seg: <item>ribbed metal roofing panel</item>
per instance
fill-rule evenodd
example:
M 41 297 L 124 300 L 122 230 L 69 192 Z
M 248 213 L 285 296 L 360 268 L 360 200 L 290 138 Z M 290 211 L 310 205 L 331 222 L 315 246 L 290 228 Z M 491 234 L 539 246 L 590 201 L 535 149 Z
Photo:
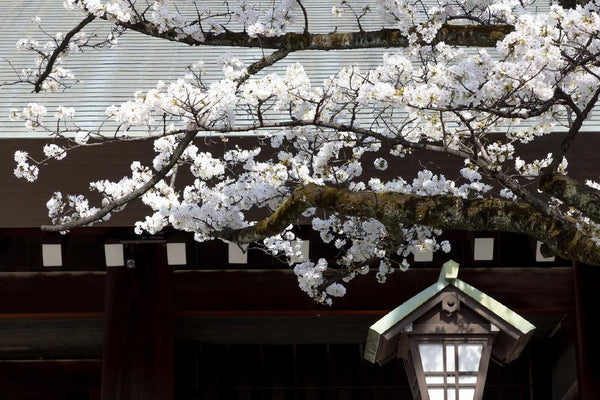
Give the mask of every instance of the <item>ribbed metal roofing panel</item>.
M 7 120 L 11 108 L 21 109 L 32 101 L 43 104 L 48 108 L 48 121 L 58 105 L 77 107 L 76 121 L 82 128 L 93 129 L 103 120 L 108 106 L 132 99 L 135 91 L 152 89 L 158 80 L 169 82 L 185 75 L 185 66 L 204 59 L 207 80 L 216 80 L 222 77 L 217 59 L 224 55 L 231 55 L 249 63 L 259 58 L 262 53 L 260 49 L 221 47 L 194 47 L 150 37 L 133 32 L 129 32 L 120 39 L 117 48 L 100 51 L 90 50 L 83 54 L 75 54 L 68 57 L 64 66 L 73 70 L 82 83 L 72 87 L 65 92 L 36 94 L 30 93 L 32 87 L 28 85 L 5 86 L 0 89 L 0 98 L 11 100 L 0 102 L 0 137 L 40 137 L 43 133 L 30 133 L 24 129 L 22 123 Z M 40 39 L 40 33 L 36 25 L 28 22 L 37 15 L 41 18 L 43 26 L 50 32 L 66 32 L 84 17 L 81 13 L 62 9 L 60 1 L 12 2 L 1 0 L 8 23 L 2 26 L 3 34 L 0 41 L 0 54 L 14 66 L 17 71 L 32 65 L 33 53 L 17 51 L 15 45 L 19 38 L 32 36 Z M 376 66 L 385 50 L 367 50 L 324 52 L 308 51 L 291 55 L 268 70 L 282 72 L 291 64 L 301 61 L 314 83 L 319 84 L 342 65 L 359 63 L 366 67 Z M 335 1 L 312 1 L 311 15 L 324 16 L 311 21 L 311 30 L 325 32 L 330 29 L 331 8 Z M 15 80 L 15 72 L 5 60 L 0 69 L 0 82 Z M 102 21 L 94 21 L 91 25 L 97 32 L 108 32 L 110 25 Z M 356 30 L 356 24 L 348 17 L 342 20 L 344 29 Z M 222 7 L 223 1 L 211 1 Z
M 129 31 L 116 48 L 100 51 L 90 50 L 83 54 L 70 55 L 64 65 L 73 70 L 82 83 L 74 86 L 65 92 L 38 94 L 30 93 L 32 87 L 27 85 L 5 86 L 0 89 L 0 138 L 13 137 L 39 137 L 44 134 L 27 132 L 20 122 L 9 121 L 8 115 L 11 108 L 21 109 L 30 102 L 37 102 L 47 106 L 50 120 L 58 105 L 71 106 L 77 109 L 76 121 L 82 128 L 93 129 L 103 120 L 107 106 L 130 100 L 136 90 L 147 90 L 155 86 L 158 80 L 169 82 L 185 75 L 185 66 L 201 60 L 205 61 L 206 76 L 211 80 L 220 79 L 221 75 L 217 59 L 227 53 L 248 63 L 260 56 L 261 50 L 244 48 L 194 47 L 150 37 Z M 3 58 L 0 70 L 0 82 L 15 80 L 15 72 L 7 60 L 18 70 L 32 64 L 33 55 L 29 52 L 17 52 L 15 46 L 19 38 L 31 36 L 41 37 L 37 25 L 29 22 L 34 16 L 39 16 L 48 32 L 66 32 L 84 17 L 76 11 L 67 11 L 62 8 L 62 0 L 14 1 L 0 0 L 4 14 L 0 38 L 0 54 Z M 326 78 L 336 72 L 340 66 L 348 64 L 359 65 L 365 69 L 377 65 L 386 49 L 363 49 L 340 51 L 311 51 L 294 53 L 267 70 L 282 72 L 289 65 L 296 62 L 302 63 L 313 83 L 319 85 Z M 341 18 L 332 18 L 331 7 L 340 3 L 336 0 L 308 0 L 303 2 L 308 9 L 310 29 L 314 32 L 329 32 L 335 27 L 339 30 L 357 30 L 356 23 L 350 12 L 345 12 Z M 377 29 L 382 26 L 375 11 L 360 21 L 364 29 Z M 596 112 L 583 130 L 597 131 L 600 126 L 600 115 Z M 108 32 L 110 25 L 102 21 L 94 21 L 90 26 L 99 32 Z M 225 6 L 223 0 L 204 1 L 214 13 Z M 191 12 L 189 1 L 183 1 L 177 4 L 182 13 Z M 301 31 L 303 22 L 300 18 L 292 28 Z M 537 3 L 535 7 L 545 9 L 546 5 Z M 372 1 L 373 10 L 376 2 Z

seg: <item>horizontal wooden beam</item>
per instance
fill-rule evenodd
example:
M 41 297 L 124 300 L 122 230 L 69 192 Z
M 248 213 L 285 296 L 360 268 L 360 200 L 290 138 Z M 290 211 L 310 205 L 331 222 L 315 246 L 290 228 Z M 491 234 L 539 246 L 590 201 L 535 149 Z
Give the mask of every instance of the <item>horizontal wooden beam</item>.
M 104 305 L 105 272 L 0 272 L 0 314 L 30 314 L 79 313 L 102 312 Z
M 390 276 L 386 284 L 378 284 L 373 272 L 366 276 L 357 278 L 348 284 L 348 293 L 343 297 L 335 300 L 331 307 L 317 304 L 298 289 L 296 278 L 292 270 L 272 270 L 254 271 L 232 270 L 208 271 L 175 271 L 174 278 L 175 307 L 177 311 L 253 311 L 266 310 L 275 312 L 296 311 L 330 312 L 351 310 L 356 311 L 389 311 L 436 281 L 440 272 L 438 268 L 414 268 L 404 272 L 398 272 Z M 566 312 L 573 309 L 572 279 L 571 268 L 483 268 L 461 269 L 460 278 L 514 310 L 525 312 Z
M 351 343 L 362 342 L 370 324 L 435 281 L 439 273 L 438 269 L 414 268 L 405 273 L 397 272 L 384 284 L 378 284 L 372 274 L 351 281 L 347 296 L 336 300 L 331 307 L 317 304 L 298 289 L 295 275 L 289 270 L 213 270 L 175 271 L 173 275 L 173 298 L 176 314 L 176 340 L 224 343 L 322 343 L 332 342 Z M 0 355 L 0 359 L 50 357 L 101 356 L 103 327 L 105 272 L 81 272 L 7 273 L 0 273 Z M 510 308 L 522 314 L 537 326 L 540 335 L 549 335 L 564 316 L 573 310 L 572 274 L 570 268 L 517 268 L 465 269 L 460 271 L 460 278 L 495 298 Z
M 337 299 L 331 307 L 317 304 L 299 290 L 295 276 L 291 270 L 213 270 L 175 271 L 173 278 L 175 311 L 180 312 L 276 312 L 282 314 L 300 312 L 342 312 L 389 311 L 437 280 L 439 268 L 413 268 L 406 272 L 398 272 L 390 276 L 386 284 L 378 284 L 373 274 L 357 278 L 348 285 L 348 293 L 345 297 Z M 23 318 L 28 316 L 58 318 L 97 317 L 104 309 L 105 272 L 0 272 L 0 320 Z M 571 269 L 566 267 L 552 268 L 483 268 L 461 269 L 460 278 L 516 311 L 541 313 L 548 312 L 554 313 L 567 312 L 574 308 L 572 277 Z
M 385 311 L 374 311 L 367 312 L 343 312 L 335 311 L 315 313 L 237 312 L 226 313 L 220 312 L 178 313 L 176 320 L 175 333 L 176 340 L 182 342 L 199 342 L 229 344 L 301 344 L 324 343 L 364 343 L 369 326 L 384 315 Z M 17 359 L 102 357 L 103 319 L 33 319 L 0 319 L 0 359 Z M 536 326 L 536 337 L 549 337 L 564 318 L 564 313 L 535 313 L 529 312 L 521 314 Z
M 375 315 L 333 315 L 301 316 L 223 317 L 206 316 L 202 317 L 181 317 L 176 320 L 176 334 L 177 340 L 187 342 L 197 341 L 209 343 L 226 344 L 307 344 L 348 343 L 364 343 L 366 338 L 369 327 L 385 314 Z M 549 337 L 564 318 L 564 314 L 523 314 L 523 316 L 536 326 L 535 337 L 542 338 Z
M 0 319 L 0 359 L 45 358 L 67 358 L 100 357 L 102 352 L 103 320 L 102 316 L 93 318 L 66 317 L 60 318 L 53 317 L 39 318 L 20 318 L 16 319 L 6 318 Z
M 78 398 L 87 399 L 91 390 L 99 388 L 100 384 L 102 362 L 100 359 L 76 360 L 32 360 L 0 361 L 0 399 L 21 400 L 70 399 Z
M 229 344 L 304 344 L 327 343 L 361 343 L 365 341 L 369 326 L 383 315 L 321 315 L 319 316 L 264 316 L 212 317 L 181 317 L 177 319 L 176 324 L 177 339 L 181 341 L 199 341 L 208 343 Z

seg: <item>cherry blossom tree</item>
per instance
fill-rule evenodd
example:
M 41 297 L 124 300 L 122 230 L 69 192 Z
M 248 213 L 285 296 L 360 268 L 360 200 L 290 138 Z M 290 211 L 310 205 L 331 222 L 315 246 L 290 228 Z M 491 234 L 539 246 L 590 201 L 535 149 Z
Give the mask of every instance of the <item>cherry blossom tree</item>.
M 33 160 L 26 152 L 15 153 L 15 175 L 34 182 L 42 165 L 62 159 L 80 147 L 124 140 L 153 140 L 155 155 L 152 166 L 132 160 L 131 169 L 118 183 L 105 180 L 90 183 L 90 189 L 102 197 L 97 205 L 83 195 L 56 192 L 47 204 L 52 223 L 45 230 L 64 231 L 105 220 L 139 197 L 149 208 L 149 216 L 136 223 L 136 231 L 155 233 L 169 227 L 194 233 L 196 241 L 219 239 L 243 245 L 254 243 L 290 260 L 300 255 L 292 225 L 307 220 L 323 240 L 341 251 L 334 269 L 324 259 L 306 260 L 293 265 L 301 288 L 317 301 L 326 302 L 345 293 L 344 283 L 374 266 L 380 281 L 397 268 L 407 269 L 410 254 L 423 250 L 448 251 L 450 244 L 438 238 L 443 230 L 522 232 L 544 243 L 543 252 L 591 264 L 600 264 L 600 182 L 578 182 L 567 174 L 570 145 L 581 137 L 600 95 L 600 3 L 554 5 L 545 13 L 534 13 L 530 3 L 513 0 L 441 0 L 431 4 L 418 0 L 380 0 L 365 4 L 343 0 L 331 10 L 331 33 L 311 33 L 311 2 L 307 0 L 260 2 L 229 0 L 221 12 L 205 8 L 200 0 L 184 1 L 192 13 L 181 12 L 175 1 L 101 0 L 65 0 L 64 7 L 82 12 L 81 23 L 44 44 L 25 37 L 17 46 L 36 55 L 36 65 L 19 72 L 16 83 L 32 86 L 35 92 L 63 90 L 76 83 L 76 72 L 66 68 L 66 58 L 88 48 L 109 48 L 131 31 L 193 46 L 225 46 L 262 49 L 261 56 L 248 65 L 235 58 L 221 59 L 222 75 L 214 78 L 203 73 L 203 59 L 191 66 L 175 82 L 160 82 L 151 90 L 137 93 L 131 100 L 109 107 L 95 130 L 85 130 L 77 124 L 77 109 L 62 107 L 52 111 L 37 103 L 12 111 L 10 118 L 23 121 L 25 128 L 66 139 L 66 145 L 49 144 L 44 147 L 45 160 Z M 323 82 L 312 82 L 300 63 L 289 66 L 284 74 L 270 73 L 269 68 L 294 53 L 305 50 L 328 51 L 363 48 L 387 48 L 377 67 L 366 69 L 353 65 L 341 65 Z M 424 168 L 415 176 L 389 176 L 389 169 L 415 154 L 440 153 L 460 161 L 462 168 L 440 175 Z M 562 141 L 542 159 L 529 160 L 522 145 L 560 133 Z M 197 137 L 213 137 L 217 142 L 235 134 L 245 134 L 251 145 L 217 153 Z M 114 24 L 107 38 L 88 35 L 85 27 L 97 18 Z M 351 15 L 355 21 L 353 31 L 334 30 L 339 15 Z M 380 17 L 380 29 L 363 29 L 364 19 Z M 177 180 L 177 170 L 184 168 L 191 171 L 192 181 Z

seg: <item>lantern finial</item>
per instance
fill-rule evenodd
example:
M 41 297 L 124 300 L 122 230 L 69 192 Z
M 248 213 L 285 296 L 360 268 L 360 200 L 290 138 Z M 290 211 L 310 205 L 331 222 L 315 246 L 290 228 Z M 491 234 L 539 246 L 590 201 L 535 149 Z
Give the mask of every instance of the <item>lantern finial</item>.
M 438 282 L 443 283 L 448 282 L 452 282 L 457 279 L 459 270 L 459 264 L 452 260 L 450 260 L 443 264 L 438 281 Z

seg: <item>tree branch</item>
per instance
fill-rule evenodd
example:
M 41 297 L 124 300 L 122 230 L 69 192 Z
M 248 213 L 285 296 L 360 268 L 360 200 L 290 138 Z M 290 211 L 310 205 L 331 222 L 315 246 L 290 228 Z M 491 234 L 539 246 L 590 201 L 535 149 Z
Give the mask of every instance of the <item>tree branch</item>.
M 289 33 L 276 37 L 250 37 L 247 33 L 227 31 L 216 35 L 207 34 L 203 42 L 174 29 L 159 31 L 157 26 L 146 20 L 133 23 L 125 22 L 116 22 L 120 26 L 151 36 L 184 43 L 195 46 L 214 46 L 267 48 L 291 51 L 310 50 L 336 50 L 347 49 L 407 47 L 409 43 L 408 39 L 398 30 L 392 29 L 383 29 L 375 31 L 329 33 L 323 34 L 299 33 Z M 433 43 L 444 42 L 450 45 L 456 45 L 476 47 L 492 47 L 515 28 L 510 25 L 459 25 L 445 24 L 439 31 Z
M 247 69 L 247 73 L 242 78 L 237 81 L 237 85 L 238 87 L 249 78 L 268 66 L 270 66 L 283 59 L 288 55 L 289 55 L 289 51 L 283 50 L 278 50 L 270 54 L 265 56 L 259 60 L 251 64 Z
M 577 209 L 596 223 L 600 223 L 600 192 L 588 186 L 579 184 L 576 180 L 565 175 L 559 175 L 551 173 L 543 173 L 540 177 L 540 181 L 539 186 L 542 191 L 559 199 L 569 206 Z
M 67 231 L 76 227 L 80 227 L 100 220 L 115 209 L 127 204 L 141 196 L 156 185 L 160 180 L 164 178 L 171 169 L 176 165 L 184 151 L 198 133 L 194 130 L 186 133 L 184 137 L 179 143 L 175 149 L 167 165 L 166 165 L 155 173 L 150 180 L 129 194 L 113 201 L 92 215 L 65 223 L 56 225 L 42 225 L 40 229 L 44 231 L 61 232 Z
M 440 229 L 456 229 L 470 231 L 496 231 L 522 233 L 532 236 L 548 245 L 553 252 L 563 258 L 577 260 L 590 264 L 600 265 L 600 252 L 595 242 L 588 236 L 578 231 L 574 223 L 568 223 L 563 220 L 556 220 L 541 213 L 528 204 L 495 198 L 477 199 L 464 199 L 448 195 L 440 195 L 428 197 L 394 192 L 377 193 L 368 191 L 356 192 L 348 190 L 310 184 L 297 188 L 291 195 L 273 214 L 250 227 L 230 232 L 221 232 L 220 237 L 241 244 L 259 241 L 269 236 L 279 233 L 288 225 L 295 222 L 307 208 L 316 207 L 348 216 L 376 219 L 384 224 L 420 224 Z
M 561 143 L 559 154 L 554 153 L 552 162 L 547 168 L 551 173 L 555 173 L 563 158 L 570 148 L 576 137 L 580 132 L 584 122 L 595 107 L 600 96 L 600 88 L 598 88 L 584 109 L 580 111 L 570 127 L 566 137 L 565 137 Z
M 56 60 L 61 53 L 67 49 L 72 38 L 78 33 L 87 25 L 93 21 L 96 17 L 92 14 L 88 14 L 88 16 L 79 23 L 79 24 L 66 34 L 62 41 L 52 53 L 47 62 L 44 71 L 40 75 L 36 81 L 34 85 L 34 90 L 37 94 L 41 91 L 43 82 L 46 80 L 51 73 L 54 67 Z
M 309 32 L 309 28 L 308 17 L 306 9 L 300 0 L 296 0 L 297 3 L 301 9 L 304 19 L 304 34 L 308 34 Z

